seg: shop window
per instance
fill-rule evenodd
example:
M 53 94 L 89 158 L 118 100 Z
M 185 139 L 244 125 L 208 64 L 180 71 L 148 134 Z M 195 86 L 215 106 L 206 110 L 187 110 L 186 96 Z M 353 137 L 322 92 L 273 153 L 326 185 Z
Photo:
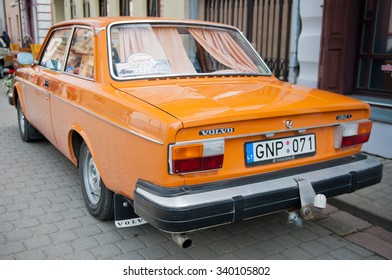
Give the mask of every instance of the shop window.
M 120 0 L 120 15 L 123 16 L 132 16 L 133 14 L 132 8 L 133 8 L 132 4 L 132 0 Z
M 84 17 L 90 17 L 90 4 L 89 0 L 84 0 L 83 3 L 83 11 Z
M 360 51 L 358 59 L 358 67 L 356 88 L 359 94 L 363 94 L 390 98 L 392 95 L 392 0 L 385 0 L 371 1 L 365 1 L 362 19 L 362 31 Z

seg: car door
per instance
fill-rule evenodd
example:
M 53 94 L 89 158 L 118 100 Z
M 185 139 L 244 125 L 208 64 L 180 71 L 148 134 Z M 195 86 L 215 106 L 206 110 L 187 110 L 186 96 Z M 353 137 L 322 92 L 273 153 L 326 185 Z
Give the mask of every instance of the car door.
M 71 28 L 65 28 L 63 29 L 55 30 L 48 41 L 43 52 L 38 65 L 34 67 L 34 71 L 30 77 L 30 82 L 31 88 L 26 90 L 26 97 L 29 120 L 37 130 L 39 130 L 48 140 L 54 144 L 56 144 L 56 142 L 53 131 L 51 113 L 51 102 L 53 92 L 58 89 L 58 79 L 64 67 L 66 49 L 68 45 L 68 41 L 71 36 L 72 30 Z

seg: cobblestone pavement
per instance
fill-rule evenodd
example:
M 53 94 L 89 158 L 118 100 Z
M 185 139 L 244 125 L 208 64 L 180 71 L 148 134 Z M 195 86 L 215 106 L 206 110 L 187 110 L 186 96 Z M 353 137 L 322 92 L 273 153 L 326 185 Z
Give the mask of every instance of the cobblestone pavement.
M 392 233 L 353 216 L 330 205 L 315 223 L 306 223 L 302 229 L 287 223 L 287 214 L 283 212 L 233 224 L 200 231 L 190 234 L 193 242 L 192 248 L 182 249 L 173 242 L 168 234 L 159 231 L 147 224 L 136 228 L 116 229 L 113 222 L 101 222 L 90 216 L 85 208 L 79 183 L 78 170 L 59 152 L 47 141 L 35 143 L 23 143 L 19 136 L 15 109 L 8 105 L 4 94 L 0 89 L 0 259 L 233 259 L 366 259 L 392 259 Z

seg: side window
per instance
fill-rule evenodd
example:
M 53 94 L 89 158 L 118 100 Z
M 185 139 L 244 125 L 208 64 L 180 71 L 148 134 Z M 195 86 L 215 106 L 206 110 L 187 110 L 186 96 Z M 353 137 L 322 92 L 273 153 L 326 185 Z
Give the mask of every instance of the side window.
M 72 39 L 70 50 L 66 66 L 66 72 L 82 76 L 88 78 L 94 78 L 94 33 L 90 29 L 82 28 L 77 28 Z
M 47 45 L 39 64 L 42 66 L 52 70 L 59 71 L 61 70 L 64 64 L 64 54 L 66 49 L 67 43 L 71 33 L 71 29 L 63 29 L 54 31 Z

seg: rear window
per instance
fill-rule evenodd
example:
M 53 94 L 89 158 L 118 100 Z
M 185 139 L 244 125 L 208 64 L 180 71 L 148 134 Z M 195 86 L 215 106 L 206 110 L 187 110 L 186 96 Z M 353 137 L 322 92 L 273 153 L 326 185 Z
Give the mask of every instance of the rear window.
M 234 29 L 216 28 L 194 25 L 130 24 L 112 25 L 109 33 L 111 69 L 112 75 L 117 79 L 128 79 L 149 76 L 159 76 L 218 75 L 236 75 L 240 74 L 251 75 L 271 75 L 265 64 L 242 35 Z

